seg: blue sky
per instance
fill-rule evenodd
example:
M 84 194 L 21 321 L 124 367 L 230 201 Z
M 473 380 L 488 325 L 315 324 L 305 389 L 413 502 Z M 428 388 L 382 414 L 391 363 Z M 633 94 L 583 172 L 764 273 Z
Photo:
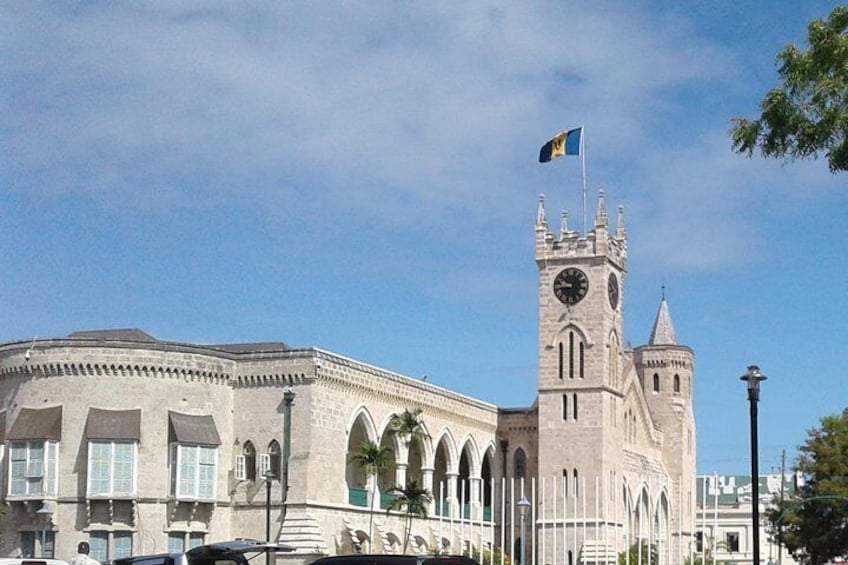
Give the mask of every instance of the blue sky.
M 585 124 L 590 219 L 601 187 L 610 213 L 624 204 L 631 253 L 624 291 L 626 339 L 636 347 L 647 341 L 664 285 L 679 341 L 695 349 L 699 473 L 746 473 L 749 468 L 748 403 L 740 375 L 755 362 L 767 376 L 759 408 L 761 472 L 777 469 L 782 448 L 791 456 L 820 418 L 845 408 L 846 218 L 848 176 L 831 176 L 824 161 L 783 163 L 733 155 L 728 136 L 732 116 L 754 116 L 763 94 L 778 82 L 773 55 L 788 42 L 804 45 L 808 21 L 829 14 L 834 2 L 727 2 L 356 2 L 235 4 L 223 2 L 5 2 L 0 5 L 0 262 L 0 341 L 63 336 L 77 330 L 138 327 L 163 340 L 206 343 L 284 341 L 295 347 L 321 347 L 504 406 L 530 405 L 535 396 L 537 357 L 537 271 L 533 259 L 533 226 L 539 192 L 545 194 L 550 219 L 567 208 L 572 226 L 581 227 L 579 158 L 569 157 L 539 166 L 538 148 L 559 131 Z

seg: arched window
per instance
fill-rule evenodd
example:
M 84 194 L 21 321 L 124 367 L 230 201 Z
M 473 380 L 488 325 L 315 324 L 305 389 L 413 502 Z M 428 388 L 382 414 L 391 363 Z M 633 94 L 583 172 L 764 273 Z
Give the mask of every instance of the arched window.
M 579 378 L 584 378 L 584 369 L 585 365 L 584 360 L 584 343 L 581 341 L 579 344 Z
M 526 455 L 523 449 L 519 448 L 514 452 L 513 465 L 513 476 L 516 478 L 524 478 L 526 474 Z
M 281 454 L 280 445 L 276 440 L 272 440 L 268 445 L 269 465 L 269 469 L 273 475 L 278 480 L 282 480 Z
M 653 392 L 655 393 L 659 393 L 660 391 L 660 379 L 659 375 L 655 373 L 653 376 Z
M 245 473 L 245 480 L 255 480 L 256 476 L 256 451 L 251 441 L 248 441 L 244 444 L 242 453 L 244 457 Z
M 673 380 L 673 389 L 675 394 L 679 394 L 680 392 L 680 378 L 678 374 L 675 374 Z
M 577 396 L 578 396 L 575 392 L 573 395 L 573 416 L 572 416 L 575 421 L 578 419 L 578 401 Z
M 563 358 L 564 354 L 563 343 L 560 341 L 558 344 L 558 377 L 561 381 L 563 378 L 563 373 L 564 369 L 563 364 Z
M 568 491 L 568 469 L 563 468 L 565 469 L 562 469 L 562 483 L 563 495 L 567 497 Z
M 574 378 L 574 373 L 575 369 L 574 364 L 574 354 L 575 350 L 574 345 L 574 332 L 569 332 L 569 351 L 568 355 L 569 359 L 569 378 L 572 379 Z
M 563 421 L 567 421 L 568 417 L 568 395 L 563 393 L 562 398 L 562 417 Z
M 577 469 L 573 469 L 573 493 L 576 498 L 579 494 L 579 480 L 578 473 Z

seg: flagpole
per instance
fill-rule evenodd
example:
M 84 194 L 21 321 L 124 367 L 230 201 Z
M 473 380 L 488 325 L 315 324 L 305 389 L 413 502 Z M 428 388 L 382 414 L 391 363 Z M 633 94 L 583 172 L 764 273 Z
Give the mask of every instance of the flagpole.
M 586 185 L 585 151 L 585 128 L 583 124 L 581 124 L 580 146 L 580 150 L 582 169 L 582 198 L 583 220 L 583 227 L 584 235 L 587 235 L 587 211 L 586 200 L 587 196 Z

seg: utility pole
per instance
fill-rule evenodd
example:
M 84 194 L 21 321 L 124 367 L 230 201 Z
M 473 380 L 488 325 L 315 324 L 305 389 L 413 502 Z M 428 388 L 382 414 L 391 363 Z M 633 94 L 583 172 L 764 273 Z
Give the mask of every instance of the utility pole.
M 782 512 L 784 502 L 785 482 L 785 450 L 783 448 L 781 458 L 781 469 L 780 473 L 781 477 L 780 490 L 780 507 Z M 782 538 L 782 524 L 778 524 L 778 565 L 782 565 L 782 553 L 783 549 Z

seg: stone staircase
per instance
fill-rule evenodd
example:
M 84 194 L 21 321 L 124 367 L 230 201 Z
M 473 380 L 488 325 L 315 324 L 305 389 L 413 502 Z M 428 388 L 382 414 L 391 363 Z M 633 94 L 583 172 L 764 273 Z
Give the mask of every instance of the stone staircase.
M 281 543 L 289 545 L 295 548 L 295 553 L 329 554 L 321 528 L 317 521 L 310 517 L 303 508 L 288 507 L 284 522 L 280 530 L 278 540 Z
M 581 564 L 585 565 L 594 564 L 599 564 L 616 563 L 618 555 L 612 545 L 601 541 L 586 540 L 581 548 L 579 559 Z

